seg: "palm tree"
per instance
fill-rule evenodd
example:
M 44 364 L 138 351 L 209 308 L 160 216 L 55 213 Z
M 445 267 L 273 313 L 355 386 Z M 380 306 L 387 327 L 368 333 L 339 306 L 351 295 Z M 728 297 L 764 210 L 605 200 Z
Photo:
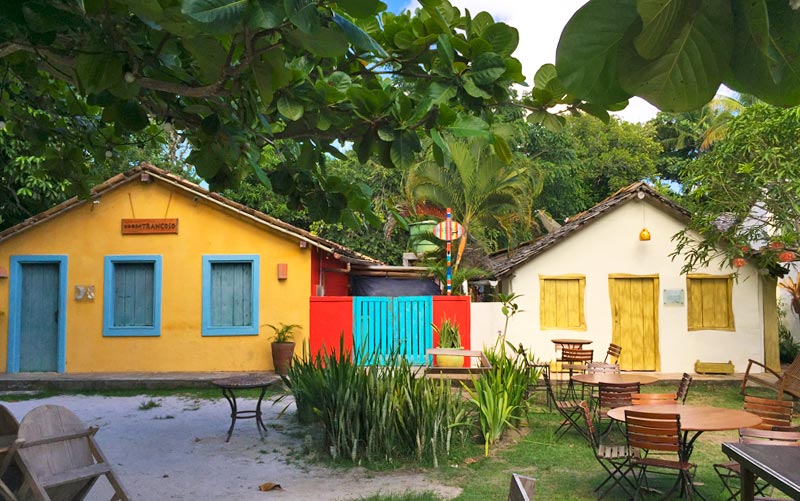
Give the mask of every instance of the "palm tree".
M 533 175 L 532 164 L 522 156 L 516 157 L 507 165 L 495 153 L 489 142 L 482 138 L 474 137 L 462 139 L 449 138 L 444 141 L 448 150 L 441 166 L 436 162 L 430 149 L 423 160 L 412 166 L 407 179 L 407 189 L 417 203 L 426 203 L 443 208 L 451 208 L 455 220 L 461 223 L 464 228 L 464 234 L 459 243 L 454 266 L 456 272 L 460 264 L 470 234 L 479 237 L 488 231 L 500 229 L 509 235 L 514 222 L 524 221 L 529 224 L 532 220 L 532 199 L 541 189 L 541 176 Z

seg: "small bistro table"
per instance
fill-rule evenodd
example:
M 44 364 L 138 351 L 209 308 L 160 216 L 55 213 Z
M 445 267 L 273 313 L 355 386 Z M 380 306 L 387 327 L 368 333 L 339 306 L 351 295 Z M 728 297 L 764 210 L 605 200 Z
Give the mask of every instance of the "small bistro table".
M 642 385 L 654 384 L 658 381 L 658 377 L 643 374 L 625 373 L 597 373 L 593 374 L 585 373 L 583 374 L 577 374 L 572 377 L 573 380 L 581 383 L 594 386 L 603 383 L 610 383 L 614 384 L 627 383 L 638 383 Z
M 794 499 L 800 499 L 800 448 L 796 447 L 755 444 L 723 443 L 722 450 L 726 455 L 740 464 L 741 468 L 741 500 L 750 501 L 754 499 L 754 476 L 756 475 Z
M 271 375 L 243 375 L 214 380 L 212 383 L 221 389 L 231 408 L 231 423 L 227 433 L 226 443 L 230 440 L 233 431 L 236 423 L 237 419 L 255 419 L 259 435 L 263 438 L 263 432 L 268 431 L 262 420 L 261 404 L 267 388 L 277 381 L 278 377 Z M 238 408 L 235 391 L 246 389 L 261 389 L 255 409 L 247 409 L 243 410 Z

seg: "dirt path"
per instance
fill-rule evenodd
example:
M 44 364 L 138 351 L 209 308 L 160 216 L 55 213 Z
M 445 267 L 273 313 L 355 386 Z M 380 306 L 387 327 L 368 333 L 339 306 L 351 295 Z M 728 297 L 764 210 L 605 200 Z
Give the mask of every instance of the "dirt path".
M 270 432 L 261 440 L 251 419 L 238 422 L 230 442 L 224 443 L 231 410 L 224 400 L 197 400 L 180 397 L 154 398 L 161 405 L 145 411 L 138 407 L 150 397 L 119 397 L 67 396 L 4 404 L 20 419 L 35 406 L 46 404 L 63 405 L 77 414 L 86 424 L 100 426 L 97 439 L 133 499 L 146 501 L 175 500 L 345 500 L 384 494 L 431 490 L 446 499 L 458 496 L 461 489 L 434 484 L 419 472 L 372 472 L 362 468 L 333 468 L 307 463 L 303 460 L 308 443 L 314 441 L 296 422 L 291 409 L 282 418 L 277 415 L 285 405 L 264 405 L 265 420 Z M 88 500 L 110 499 L 110 488 L 103 479 L 94 489 Z M 258 491 L 258 486 L 266 482 L 279 483 L 283 489 L 269 492 Z M 240 408 L 254 407 L 255 401 L 245 400 Z

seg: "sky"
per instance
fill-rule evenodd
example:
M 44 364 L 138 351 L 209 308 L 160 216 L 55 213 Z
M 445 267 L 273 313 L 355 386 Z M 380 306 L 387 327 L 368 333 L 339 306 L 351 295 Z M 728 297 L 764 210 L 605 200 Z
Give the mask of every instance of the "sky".
M 488 11 L 495 20 L 505 22 L 519 31 L 520 43 L 513 55 L 521 61 L 526 81 L 532 85 L 534 75 L 540 66 L 547 63 L 555 63 L 555 52 L 562 29 L 573 14 L 584 4 L 587 0 L 450 0 L 451 4 L 462 10 L 467 8 L 473 16 L 481 11 Z M 621 112 L 614 114 L 622 119 L 632 122 L 644 122 L 654 117 L 658 110 L 647 102 L 639 98 L 633 98 L 627 108 Z M 398 12 L 407 9 L 415 9 L 420 5 L 414 0 L 382 0 L 387 4 L 390 11 Z

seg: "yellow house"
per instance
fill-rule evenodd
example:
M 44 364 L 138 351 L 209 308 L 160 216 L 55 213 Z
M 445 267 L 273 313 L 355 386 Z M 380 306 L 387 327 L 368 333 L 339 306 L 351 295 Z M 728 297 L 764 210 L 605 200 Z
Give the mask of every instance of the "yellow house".
M 350 262 L 375 263 L 372 259 L 208 191 L 199 186 L 145 163 L 94 188 L 89 200 L 73 198 L 0 234 L 0 333 L 0 367 L 10 373 L 41 371 L 78 373 L 82 372 L 272 370 L 269 324 L 298 324 L 297 351 L 309 337 L 309 297 L 326 293 L 347 295 L 346 273 L 331 273 L 326 283 L 326 270 L 347 270 Z

